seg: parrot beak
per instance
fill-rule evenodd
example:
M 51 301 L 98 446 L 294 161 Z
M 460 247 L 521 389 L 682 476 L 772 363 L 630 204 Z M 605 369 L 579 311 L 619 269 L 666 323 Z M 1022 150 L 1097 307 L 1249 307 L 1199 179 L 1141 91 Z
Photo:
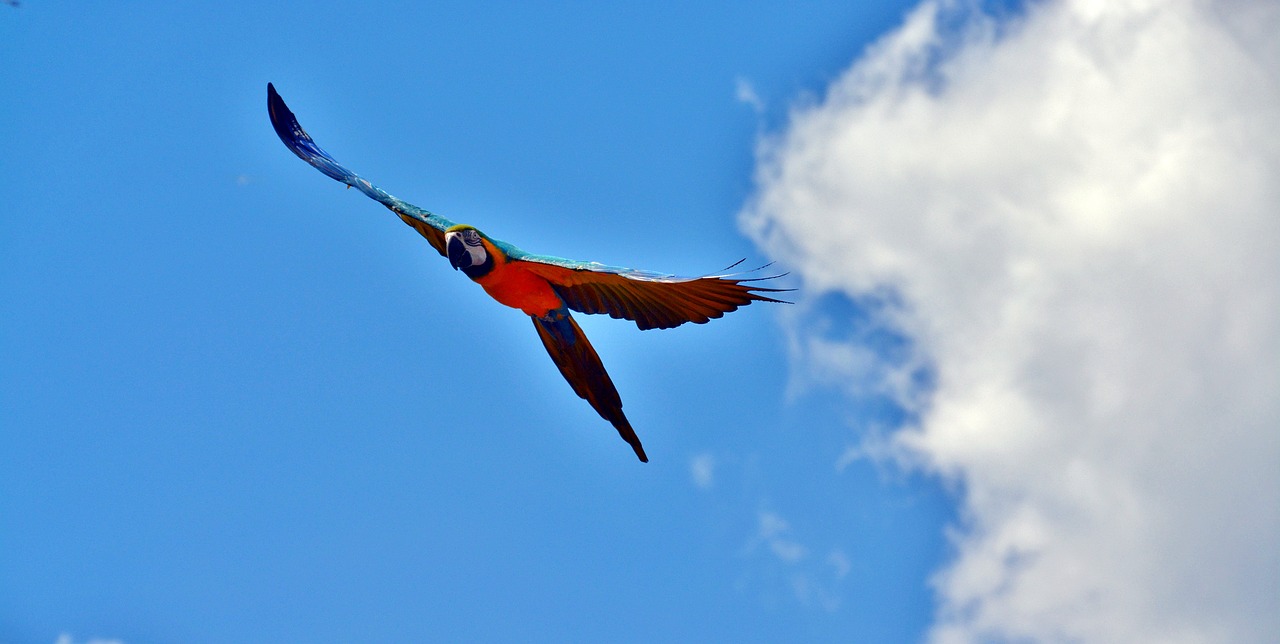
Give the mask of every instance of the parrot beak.
M 470 267 L 472 263 L 471 257 L 467 250 L 466 246 L 459 233 L 448 233 L 446 236 L 446 245 L 448 258 L 454 270 Z
M 460 270 L 472 279 L 477 279 L 485 275 L 493 266 L 494 260 L 489 254 L 479 233 L 474 229 L 464 229 L 447 233 L 445 237 L 446 253 L 452 266 L 456 270 Z

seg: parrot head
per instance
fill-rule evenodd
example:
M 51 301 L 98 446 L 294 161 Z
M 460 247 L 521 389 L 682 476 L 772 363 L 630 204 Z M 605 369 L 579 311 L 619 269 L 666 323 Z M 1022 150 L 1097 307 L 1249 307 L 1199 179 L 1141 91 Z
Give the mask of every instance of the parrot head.
M 445 241 L 448 259 L 455 270 L 461 270 L 469 277 L 473 279 L 483 276 L 493 268 L 493 259 L 484 245 L 480 233 L 474 227 L 459 225 L 451 228 L 446 232 Z

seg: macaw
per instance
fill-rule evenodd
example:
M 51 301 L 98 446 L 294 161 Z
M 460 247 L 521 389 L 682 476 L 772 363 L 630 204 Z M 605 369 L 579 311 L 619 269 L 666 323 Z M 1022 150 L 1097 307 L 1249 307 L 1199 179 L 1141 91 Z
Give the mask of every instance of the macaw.
M 643 446 L 623 412 L 621 398 L 597 354 L 569 310 L 633 320 L 641 330 L 672 328 L 688 322 L 700 324 L 755 301 L 784 302 L 764 294 L 792 290 L 756 286 L 747 283 L 779 277 L 738 278 L 732 274 L 689 278 L 528 253 L 508 243 L 490 237 L 473 226 L 459 224 L 398 199 L 345 168 L 313 141 L 270 83 L 268 87 L 268 112 L 276 134 L 293 153 L 331 178 L 355 188 L 387 207 L 423 236 L 435 250 L 500 303 L 529 314 L 547 352 L 571 387 L 617 430 L 642 462 L 649 462 Z

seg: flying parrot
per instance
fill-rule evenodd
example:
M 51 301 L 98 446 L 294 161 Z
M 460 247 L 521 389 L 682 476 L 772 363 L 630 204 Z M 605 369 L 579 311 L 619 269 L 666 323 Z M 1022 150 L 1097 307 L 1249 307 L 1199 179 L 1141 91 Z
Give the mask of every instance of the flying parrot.
M 388 208 L 425 238 L 435 250 L 500 303 L 529 315 L 548 353 L 572 389 L 616 429 L 642 462 L 649 462 L 643 446 L 623 412 L 621 398 L 597 354 L 569 311 L 607 315 L 634 321 L 641 330 L 672 328 L 688 322 L 700 324 L 755 301 L 784 302 L 762 294 L 792 290 L 757 286 L 750 283 L 777 277 L 737 278 L 733 274 L 688 278 L 529 253 L 489 236 L 472 226 L 459 224 L 398 199 L 347 169 L 317 146 L 270 83 L 268 87 L 268 112 L 276 134 L 293 153 L 326 175 L 360 191 Z

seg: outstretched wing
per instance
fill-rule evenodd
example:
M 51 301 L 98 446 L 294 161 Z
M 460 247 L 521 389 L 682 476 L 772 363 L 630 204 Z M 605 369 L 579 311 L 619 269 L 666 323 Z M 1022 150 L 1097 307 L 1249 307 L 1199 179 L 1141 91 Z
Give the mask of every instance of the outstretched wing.
M 543 344 L 562 374 L 579 396 L 588 401 L 597 412 L 614 426 L 620 435 L 633 449 L 640 461 L 649 462 L 637 435 L 622 411 L 622 402 L 616 389 L 594 349 L 567 309 L 559 308 L 542 317 L 531 316 Z
M 444 240 L 445 231 L 454 224 L 450 220 L 417 207 L 392 196 L 344 167 L 319 147 L 300 125 L 294 115 L 276 91 L 270 82 L 268 88 L 268 110 L 273 127 L 284 144 L 299 157 L 329 177 L 359 190 L 369 197 L 378 201 L 397 214 L 404 222 L 417 230 L 442 256 L 446 255 Z
M 566 305 L 574 310 L 589 314 L 605 314 L 634 321 L 641 330 L 672 328 L 688 322 L 702 324 L 756 301 L 785 302 L 763 294 L 794 290 L 756 286 L 752 283 L 779 277 L 743 278 L 732 275 L 718 275 L 689 278 L 526 253 L 510 247 L 509 259 L 526 262 L 525 268 L 547 280 Z

